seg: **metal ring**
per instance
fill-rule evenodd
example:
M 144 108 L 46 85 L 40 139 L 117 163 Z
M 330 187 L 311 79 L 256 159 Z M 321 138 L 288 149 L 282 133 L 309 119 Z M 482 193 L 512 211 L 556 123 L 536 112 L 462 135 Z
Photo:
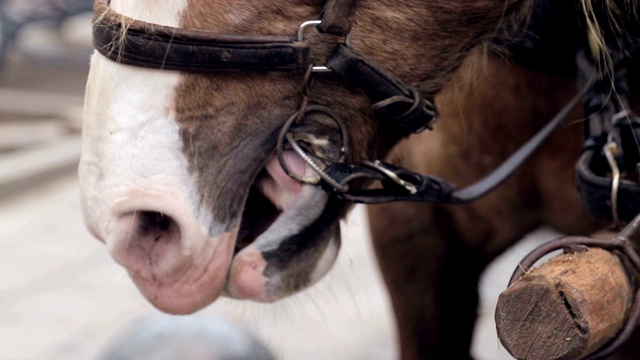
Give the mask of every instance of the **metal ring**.
M 325 65 L 321 65 L 317 66 L 313 65 L 315 66 L 312 66 L 312 72 L 317 73 L 325 73 L 332 72 L 332 70 L 326 66 Z
M 333 179 L 310 158 L 291 136 L 291 135 L 287 133 L 286 138 L 291 146 L 312 169 L 326 182 L 334 188 L 342 192 L 348 191 L 348 186 L 340 184 Z M 313 182 L 310 180 L 304 182 L 311 184 L 316 184 L 319 182 Z M 306 178 L 302 177 L 303 180 L 307 180 Z
M 611 124 L 615 124 L 622 119 L 631 117 L 632 115 L 632 113 L 628 110 L 621 110 L 613 115 L 611 119 Z
M 287 175 L 293 179 L 300 182 L 310 184 L 317 184 L 317 182 L 294 173 L 290 170 L 284 159 L 284 141 L 286 140 L 291 146 L 312 169 L 327 183 L 340 191 L 344 192 L 348 191 L 348 186 L 339 184 L 327 174 L 312 160 L 289 134 L 289 129 L 299 117 L 304 118 L 305 115 L 316 112 L 324 114 L 328 116 L 338 124 L 342 140 L 341 151 L 341 157 L 336 161 L 349 161 L 350 157 L 348 152 L 349 146 L 348 135 L 346 125 L 341 118 L 327 107 L 320 105 L 309 105 L 291 115 L 288 120 L 284 124 L 277 141 L 276 151 L 278 159 L 282 168 Z

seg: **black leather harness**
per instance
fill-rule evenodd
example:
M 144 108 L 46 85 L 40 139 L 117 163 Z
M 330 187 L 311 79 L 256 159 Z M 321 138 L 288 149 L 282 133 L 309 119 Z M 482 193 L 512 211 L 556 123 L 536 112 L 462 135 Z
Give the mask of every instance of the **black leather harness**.
M 600 217 L 612 219 L 617 223 L 631 221 L 640 211 L 640 187 L 637 176 L 640 164 L 640 119 L 631 109 L 628 97 L 630 92 L 627 77 L 627 72 L 631 60 L 630 55 L 617 51 L 612 51 L 613 65 L 613 79 L 602 76 L 595 79 L 595 83 L 585 97 L 585 134 L 586 138 L 584 147 L 576 168 L 578 189 L 584 205 L 592 213 Z M 599 74 L 587 57 L 580 57 L 578 63 L 583 75 L 582 82 L 587 81 L 583 76 Z
M 94 6 L 95 17 L 93 32 L 94 46 L 101 54 L 114 61 L 124 64 L 149 68 L 201 73 L 225 71 L 290 71 L 305 72 L 310 65 L 310 43 L 304 37 L 303 31 L 307 25 L 303 24 L 297 37 L 275 36 L 232 35 L 162 26 L 128 18 L 109 9 L 107 0 L 96 0 Z M 356 85 L 368 95 L 378 112 L 384 112 L 402 132 L 403 136 L 422 131 L 435 121 L 436 114 L 432 99 L 425 99 L 413 88 L 407 85 L 384 68 L 368 60 L 343 44 L 338 44 L 327 60 L 327 67 Z M 350 29 L 353 16 L 358 0 L 328 0 L 319 21 L 311 21 L 322 32 L 347 37 Z
M 119 63 L 149 68 L 190 72 L 249 71 L 285 71 L 304 72 L 314 68 L 310 58 L 310 42 L 304 38 L 304 28 L 315 25 L 319 31 L 348 39 L 358 0 L 327 0 L 319 20 L 302 24 L 297 37 L 275 36 L 231 35 L 161 26 L 127 18 L 109 9 L 108 0 L 95 0 L 94 45 L 99 52 L 108 58 Z M 462 203 L 474 200 L 498 186 L 526 160 L 563 121 L 574 107 L 599 84 L 583 83 L 581 87 L 587 92 L 578 94 L 536 135 L 486 178 L 466 188 L 457 190 L 455 185 L 434 176 L 418 174 L 380 161 L 353 164 L 347 156 L 316 170 L 322 174 L 320 185 L 327 191 L 345 200 L 363 203 L 379 203 L 395 201 L 421 201 L 441 204 Z M 404 83 L 382 66 L 361 55 L 345 43 L 337 45 L 326 61 L 326 70 L 342 76 L 345 80 L 359 88 L 370 100 L 376 117 L 401 138 L 431 127 L 438 114 L 432 99 L 423 97 L 416 89 Z M 587 206 L 597 214 L 611 216 L 611 197 L 612 181 L 603 170 L 597 147 L 588 145 L 578 166 L 579 188 Z M 618 189 L 620 198 L 629 199 L 620 202 L 617 211 L 621 219 L 628 220 L 640 211 L 640 186 L 621 181 Z M 381 186 L 375 189 L 357 189 L 349 184 L 360 180 L 378 181 Z M 342 123 L 329 109 L 311 104 L 313 111 L 323 112 Z M 301 119 L 307 114 L 307 97 L 294 117 Z M 593 134 L 593 125 L 588 137 L 590 141 L 603 138 L 603 134 Z M 601 110 L 592 116 L 604 116 Z M 280 138 L 292 140 L 283 133 Z

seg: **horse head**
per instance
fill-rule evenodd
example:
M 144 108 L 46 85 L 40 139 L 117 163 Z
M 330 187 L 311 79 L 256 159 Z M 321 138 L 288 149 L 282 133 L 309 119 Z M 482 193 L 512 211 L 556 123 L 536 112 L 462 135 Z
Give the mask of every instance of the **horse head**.
M 341 153 L 341 140 L 349 144 L 347 151 L 355 161 L 381 157 L 402 137 L 387 130 L 383 121 L 376 121 L 370 101 L 362 90 L 332 74 L 313 75 L 313 85 L 305 84 L 305 72 L 253 71 L 198 73 L 146 68 L 121 64 L 97 53 L 92 58 L 85 99 L 82 158 L 79 169 L 85 222 L 93 235 L 105 243 L 114 259 L 126 268 L 144 296 L 158 308 L 173 313 L 189 313 L 206 306 L 222 294 L 241 299 L 273 301 L 303 289 L 321 278 L 332 266 L 340 247 L 339 220 L 348 206 L 316 186 L 293 180 L 282 167 L 282 163 L 298 176 L 315 177 L 316 173 L 299 154 L 287 148 L 276 157 L 277 139 L 285 121 L 300 109 L 304 87 L 310 103 L 330 107 L 344 122 L 348 139 L 342 139 L 336 123 L 324 112 L 311 113 L 304 120 L 300 134 L 325 145 L 329 152 Z M 384 67 L 425 96 L 435 96 L 463 60 L 467 52 L 495 30 L 501 19 L 512 12 L 521 1 L 509 0 L 422 1 L 362 0 L 357 5 L 348 42 L 359 54 Z M 237 35 L 295 36 L 303 22 L 318 19 L 325 2 L 321 0 L 176 0 L 160 3 L 149 0 L 96 0 L 96 20 L 107 11 L 123 16 L 121 27 L 125 32 L 128 25 L 124 17 L 160 26 Z M 333 48 L 345 38 L 306 30 L 304 36 L 310 42 L 311 62 L 322 65 Z

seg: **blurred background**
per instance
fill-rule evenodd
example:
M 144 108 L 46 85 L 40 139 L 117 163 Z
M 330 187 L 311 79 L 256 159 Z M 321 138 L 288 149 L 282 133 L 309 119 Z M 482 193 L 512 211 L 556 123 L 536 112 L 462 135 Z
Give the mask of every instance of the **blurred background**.
M 334 270 L 314 288 L 276 304 L 266 305 L 222 299 L 206 309 L 189 317 L 174 317 L 161 314 L 145 301 L 132 284 L 127 274 L 110 259 L 103 245 L 92 238 L 83 226 L 78 198 L 76 168 L 80 154 L 83 93 L 91 50 L 91 0 L 0 0 L 0 359 L 116 359 L 118 352 L 137 347 L 138 353 L 149 354 L 152 350 L 141 345 L 147 339 L 170 360 L 170 349 L 182 348 L 182 355 L 190 340 L 204 334 L 212 345 L 228 349 L 260 346 L 246 341 L 253 337 L 264 344 L 275 359 L 395 359 L 394 330 L 388 300 L 372 256 L 363 208 L 358 206 L 343 224 L 343 249 Z M 540 241 L 556 237 L 555 233 L 542 229 L 497 261 L 487 272 L 481 284 L 482 300 L 473 351 L 479 359 L 496 360 L 511 358 L 499 346 L 493 321 L 493 307 L 518 260 Z M 183 328 L 188 342 L 167 341 L 165 335 L 180 333 Z M 235 358 L 257 359 L 255 354 Z

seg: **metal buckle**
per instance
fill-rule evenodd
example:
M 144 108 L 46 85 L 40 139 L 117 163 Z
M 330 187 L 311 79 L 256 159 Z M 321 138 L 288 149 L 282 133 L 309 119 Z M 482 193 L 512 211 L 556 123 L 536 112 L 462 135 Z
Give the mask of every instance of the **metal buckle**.
M 376 170 L 383 174 L 388 178 L 397 184 L 404 188 L 412 195 L 416 194 L 418 190 L 414 185 L 402 179 L 396 174 L 392 171 L 386 168 L 383 163 L 379 160 L 375 160 L 374 162 L 367 161 L 363 162 L 363 164 Z
M 306 21 L 302 23 L 299 27 L 297 38 L 298 41 L 304 41 L 304 33 L 306 29 L 312 26 L 316 27 L 323 22 L 320 20 L 309 20 L 311 21 Z M 317 73 L 322 73 L 331 72 L 333 71 L 324 65 L 314 65 L 312 68 L 312 72 Z
M 297 41 L 304 41 L 305 39 L 304 34 L 306 29 L 310 27 L 315 27 L 319 26 L 322 22 L 322 20 L 310 20 L 302 23 L 299 27 L 297 35 Z M 313 65 L 312 68 L 312 72 L 317 73 L 326 73 L 333 71 L 325 65 Z M 345 45 L 351 48 L 351 31 L 345 38 Z

